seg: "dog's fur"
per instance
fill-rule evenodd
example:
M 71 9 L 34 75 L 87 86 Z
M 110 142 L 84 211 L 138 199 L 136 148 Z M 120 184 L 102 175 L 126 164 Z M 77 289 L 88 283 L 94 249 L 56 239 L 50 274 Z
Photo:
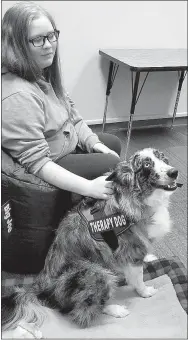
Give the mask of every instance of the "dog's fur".
M 33 286 L 29 290 L 18 289 L 10 296 L 2 299 L 2 324 L 4 329 L 16 326 L 21 319 L 30 322 L 35 318 L 39 321 L 40 306 L 44 304 L 52 308 L 56 308 L 63 313 L 67 313 L 74 322 L 82 327 L 88 327 L 102 312 L 119 318 L 129 314 L 125 306 L 107 305 L 109 299 L 118 285 L 118 280 L 123 275 L 129 285 L 130 283 L 142 297 L 150 297 L 156 292 L 155 288 L 146 286 L 143 281 L 143 262 L 152 241 L 159 237 L 163 237 L 170 230 L 171 224 L 168 209 L 170 194 L 174 191 L 157 188 L 158 185 L 174 185 L 177 177 L 177 171 L 169 165 L 167 159 L 162 152 L 149 148 L 140 151 L 133 155 L 128 162 L 120 162 L 113 171 L 108 173 L 109 180 L 113 181 L 114 193 L 107 201 L 97 200 L 97 204 L 103 208 L 106 214 L 123 213 L 133 222 L 132 226 L 118 237 L 119 247 L 113 252 L 107 243 L 95 241 L 90 235 L 87 227 L 75 206 L 60 223 L 56 236 L 47 256 L 44 267 Z M 86 205 L 93 205 L 94 199 L 85 199 Z

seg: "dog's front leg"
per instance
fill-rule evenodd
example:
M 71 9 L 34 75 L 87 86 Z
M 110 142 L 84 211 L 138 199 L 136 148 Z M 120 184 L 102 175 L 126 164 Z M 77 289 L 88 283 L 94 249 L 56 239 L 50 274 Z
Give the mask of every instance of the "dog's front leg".
M 153 296 L 156 292 L 157 291 L 154 287 L 150 286 L 146 286 L 143 280 L 143 266 L 141 266 L 135 265 L 128 263 L 125 270 L 125 276 L 127 283 L 134 287 L 136 291 L 137 291 L 139 295 L 145 298 Z

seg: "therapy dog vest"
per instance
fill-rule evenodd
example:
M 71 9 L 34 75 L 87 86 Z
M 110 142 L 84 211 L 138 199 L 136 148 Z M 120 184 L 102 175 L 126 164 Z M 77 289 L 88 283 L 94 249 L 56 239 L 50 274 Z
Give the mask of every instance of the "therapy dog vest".
M 132 224 L 127 218 L 125 214 L 119 213 L 108 215 L 105 214 L 104 209 L 100 209 L 95 202 L 91 207 L 83 201 L 78 205 L 78 212 L 84 220 L 88 227 L 91 237 L 96 241 L 105 241 L 114 252 L 119 246 L 117 237 L 126 231 Z

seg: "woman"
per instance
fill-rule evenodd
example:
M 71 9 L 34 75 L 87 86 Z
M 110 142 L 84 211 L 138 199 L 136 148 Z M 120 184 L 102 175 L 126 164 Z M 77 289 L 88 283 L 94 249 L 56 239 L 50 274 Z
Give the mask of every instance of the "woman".
M 61 82 L 61 75 L 58 58 L 58 42 L 59 32 L 51 16 L 43 9 L 33 2 L 20 2 L 8 10 L 4 15 L 2 29 L 2 64 L 3 68 L 2 83 L 2 147 L 8 153 L 30 172 L 58 188 L 83 195 L 106 200 L 112 192 L 111 183 L 105 181 L 106 176 L 100 176 L 119 161 L 120 143 L 116 136 L 100 134 L 100 139 L 85 123 L 75 108 L 74 104 L 65 92 Z
M 29 1 L 17 3 L 5 13 L 2 24 L 2 145 L 6 158 L 9 154 L 16 164 L 11 176 L 5 172 L 5 182 L 3 186 L 4 202 L 10 199 L 13 203 L 12 211 L 16 217 L 16 228 L 9 227 L 8 232 L 3 239 L 3 270 L 25 273 L 37 272 L 42 268 L 46 255 L 54 234 L 53 230 L 57 227 L 59 219 L 72 204 L 71 193 L 107 200 L 112 193 L 112 182 L 105 181 L 106 177 L 101 175 L 118 164 L 121 148 L 120 141 L 116 136 L 105 134 L 98 136 L 92 132 L 82 119 L 62 85 L 58 56 L 58 44 L 59 32 L 51 16 L 43 9 L 36 4 Z M 50 192 L 48 188 L 41 183 L 41 179 L 45 185 L 50 184 L 55 188 L 59 188 L 58 194 Z M 9 172 L 13 166 L 2 160 Z M 17 186 L 19 173 L 23 175 L 21 179 L 22 183 Z M 7 182 L 12 178 L 10 185 L 7 192 Z M 8 201 L 8 208 L 11 209 L 11 202 Z M 7 204 L 4 208 L 7 212 Z

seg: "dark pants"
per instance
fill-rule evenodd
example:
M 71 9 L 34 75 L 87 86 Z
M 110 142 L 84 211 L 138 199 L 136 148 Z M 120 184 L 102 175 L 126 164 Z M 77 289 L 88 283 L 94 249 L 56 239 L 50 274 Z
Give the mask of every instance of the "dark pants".
M 114 168 L 116 164 L 120 161 L 117 157 L 111 154 L 95 153 L 84 153 L 79 150 L 78 149 L 78 153 L 68 155 L 57 161 L 59 165 L 73 173 L 88 179 L 93 179 L 98 177 L 102 175 L 109 170 Z M 98 134 L 100 141 L 108 147 L 113 150 L 119 155 L 121 151 L 121 144 L 119 138 L 114 135 L 105 133 L 100 133 L 102 134 Z

